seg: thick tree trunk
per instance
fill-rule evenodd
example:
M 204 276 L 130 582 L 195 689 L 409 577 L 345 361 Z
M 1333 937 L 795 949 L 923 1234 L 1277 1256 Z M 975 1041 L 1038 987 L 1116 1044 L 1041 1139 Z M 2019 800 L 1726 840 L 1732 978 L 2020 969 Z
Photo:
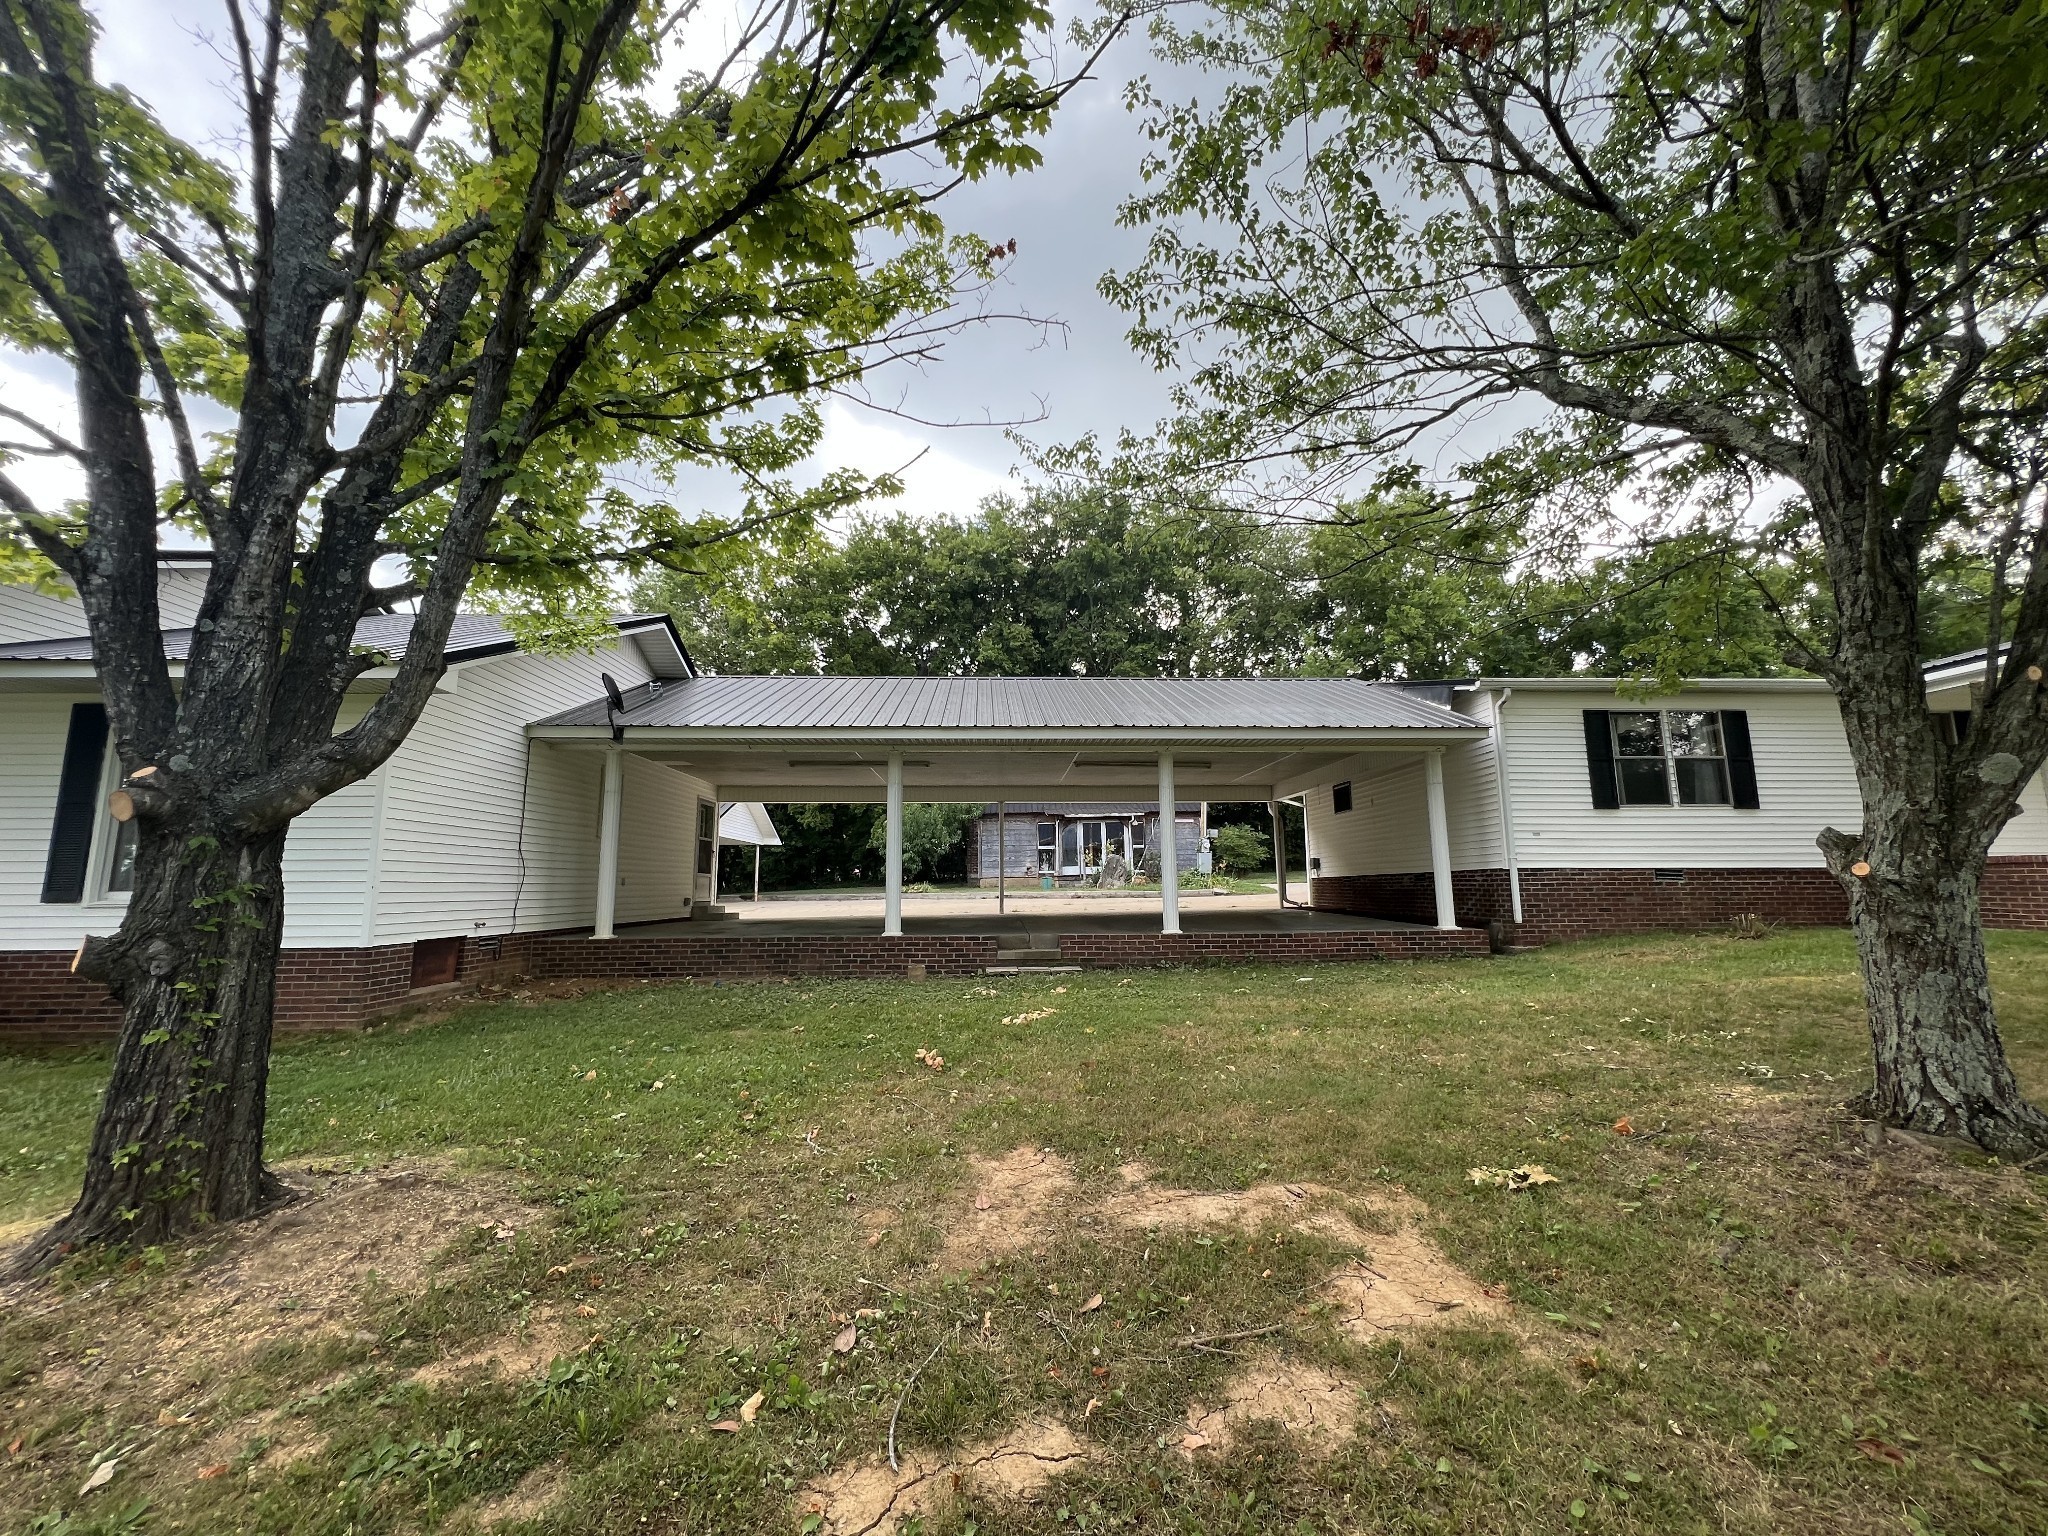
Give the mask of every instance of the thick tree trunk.
M 82 1193 L 71 1212 L 16 1256 L 16 1273 L 40 1271 L 76 1247 L 96 1243 L 154 1244 L 212 1223 L 244 1218 L 280 1197 L 283 1188 L 262 1166 L 265 1099 L 283 904 L 283 830 L 241 841 L 187 827 L 141 829 L 134 892 L 120 932 L 110 939 L 89 941 L 81 971 L 109 984 L 126 1009 L 115 1060 L 91 1141 Z
M 2026 1100 L 2010 1068 L 1996 1025 L 1979 911 L 1980 860 L 1929 871 L 1908 888 L 1891 881 L 1879 890 L 1851 875 L 1851 910 L 1866 991 L 1875 1071 L 1875 1081 L 1857 1106 L 1886 1124 L 1927 1133 L 1968 1137 L 1995 1154 L 2026 1159 L 2048 1151 L 2048 1118 Z
M 1866 995 L 1874 1069 L 1874 1083 L 1855 1106 L 1885 1124 L 1934 1134 L 1965 1136 L 2002 1157 L 2029 1159 L 2048 1152 L 2048 1117 L 2027 1100 L 2010 1068 L 1995 1020 L 1980 913 L 1979 888 L 1989 847 L 2013 812 L 2014 795 L 1990 799 L 1957 791 L 1957 766 L 1966 749 L 1945 744 L 1928 713 L 1916 662 L 1845 670 L 1837 685 L 1862 791 L 1865 825 L 1855 837 L 1830 828 L 1818 840 L 1831 868 L 1847 891 Z

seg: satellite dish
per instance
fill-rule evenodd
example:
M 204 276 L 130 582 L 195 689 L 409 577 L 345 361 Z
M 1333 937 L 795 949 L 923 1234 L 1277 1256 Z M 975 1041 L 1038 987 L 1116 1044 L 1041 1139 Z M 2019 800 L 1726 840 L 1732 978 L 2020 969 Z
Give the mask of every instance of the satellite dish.
M 611 726 L 613 741 L 623 741 L 624 728 L 617 717 L 625 712 L 626 707 L 619 687 L 609 673 L 601 672 L 600 677 L 606 691 L 608 720 Z

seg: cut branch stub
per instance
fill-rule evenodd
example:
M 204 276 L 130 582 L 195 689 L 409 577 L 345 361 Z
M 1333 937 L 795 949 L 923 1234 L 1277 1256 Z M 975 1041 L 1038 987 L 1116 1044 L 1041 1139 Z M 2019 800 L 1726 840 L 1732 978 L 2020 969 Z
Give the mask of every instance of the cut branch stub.
M 1859 860 L 1850 866 L 1850 872 L 1859 879 L 1867 877 L 1871 872 L 1871 866 L 1867 861 Z
M 117 789 L 110 794 L 108 804 L 109 811 L 116 822 L 125 823 L 133 819 L 136 813 L 134 797 L 126 789 Z

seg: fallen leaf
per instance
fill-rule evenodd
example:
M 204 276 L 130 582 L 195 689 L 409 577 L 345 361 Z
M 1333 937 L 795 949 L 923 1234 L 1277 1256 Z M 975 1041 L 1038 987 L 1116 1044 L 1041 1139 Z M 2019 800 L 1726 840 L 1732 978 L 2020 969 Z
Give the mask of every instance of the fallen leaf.
M 495 1230 L 494 1236 L 499 1241 L 508 1241 L 516 1237 L 516 1230 L 510 1227 L 500 1227 Z
M 1102 1366 L 1094 1366 L 1090 1368 L 1091 1374 L 1098 1379 L 1105 1379 L 1109 1374 L 1109 1368 Z
M 1630 1118 L 1625 1115 L 1613 1123 L 1612 1129 L 1618 1134 L 1625 1136 L 1631 1136 L 1635 1133 Z
M 1513 1168 L 1474 1167 L 1467 1170 L 1471 1182 L 1478 1186 L 1505 1188 L 1512 1192 L 1559 1182 L 1542 1165 L 1523 1165 Z
M 714 1432 L 723 1433 L 738 1433 L 742 1427 L 741 1422 L 734 1420 L 723 1420 L 710 1425 L 710 1429 Z
M 885 1229 L 875 1233 L 866 1240 L 866 1246 L 870 1249 L 877 1247 L 884 1239 L 890 1229 Z
M 586 1304 L 576 1307 L 576 1315 L 581 1318 L 591 1318 L 597 1315 L 596 1309 Z
M 1060 1294 L 1057 1282 L 1047 1284 L 1047 1289 L 1049 1293 L 1055 1296 Z
M 230 1464 L 222 1463 L 202 1468 L 197 1474 L 198 1480 L 213 1480 L 226 1475 L 230 1470 Z
M 191 1423 L 193 1416 L 189 1414 L 181 1416 L 167 1408 L 160 1410 L 156 1421 L 159 1427 L 173 1427 Z
M 1875 1437 L 1859 1438 L 1854 1442 L 1857 1450 L 1870 1459 L 1896 1466 L 1905 1466 L 1910 1458 L 1902 1448 Z
M 1084 1410 L 1084 1421 L 1091 1416 L 1095 1410 L 1102 1406 L 1100 1399 L 1091 1397 Z
M 596 1081 L 598 1077 L 598 1072 L 593 1069 L 586 1072 L 583 1076 L 583 1081 L 590 1082 Z
M 855 1323 L 849 1321 L 834 1339 L 831 1346 L 834 1353 L 846 1354 L 854 1348 L 858 1339 L 858 1329 Z
M 111 1458 L 96 1466 L 80 1489 L 81 1497 L 109 1484 L 112 1479 L 119 1464 L 119 1458 Z
M 882 1309 L 870 1307 L 855 1309 L 854 1318 L 861 1320 L 880 1318 L 884 1315 Z
M 1602 1368 L 1601 1363 L 1597 1357 L 1592 1355 L 1584 1355 L 1577 1358 L 1574 1363 L 1579 1370 L 1590 1376 L 1598 1373 Z
M 985 1211 L 991 1208 L 991 1202 L 989 1197 L 985 1192 L 976 1194 L 975 1209 Z
M 25 1437 L 18 1435 L 9 1443 L 7 1449 L 10 1456 L 18 1455 L 25 1441 Z
M 1180 1445 L 1184 1451 L 1191 1451 L 1208 1446 L 1210 1441 L 1208 1436 L 1197 1431 L 1191 1431 L 1182 1437 Z
M 1090 1313 L 1100 1308 L 1103 1304 L 1104 1298 L 1102 1293 L 1096 1293 L 1079 1308 L 1079 1313 L 1084 1314 Z
M 765 1401 L 765 1392 L 757 1390 L 748 1400 L 741 1405 L 740 1414 L 741 1421 L 746 1424 L 754 1423 L 760 1409 Z

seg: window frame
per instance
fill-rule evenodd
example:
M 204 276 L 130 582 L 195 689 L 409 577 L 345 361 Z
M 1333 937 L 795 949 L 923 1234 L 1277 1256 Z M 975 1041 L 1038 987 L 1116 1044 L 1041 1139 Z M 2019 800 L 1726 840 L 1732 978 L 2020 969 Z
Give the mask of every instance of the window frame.
M 109 887 L 114 854 L 122 824 L 114 820 L 108 801 L 122 779 L 111 730 L 104 751 L 91 847 L 88 854 L 83 905 L 126 906 L 132 897 L 132 889 L 116 890 Z
M 1619 808 L 1735 809 L 1733 770 L 1722 709 L 1652 709 L 1615 710 L 1607 712 L 1610 753 L 1615 766 L 1614 782 Z M 1670 716 L 1678 713 L 1710 724 L 1717 753 L 1675 752 Z M 1720 799 L 1685 799 L 1678 766 L 1680 761 L 1718 763 Z M 1622 719 L 1655 719 L 1658 754 L 1625 753 L 1622 749 Z M 1626 765 L 1658 762 L 1662 799 L 1631 799 Z
M 1332 815 L 1339 815 L 1351 812 L 1354 807 L 1353 781 L 1347 780 L 1334 782 L 1331 787 L 1332 807 Z

